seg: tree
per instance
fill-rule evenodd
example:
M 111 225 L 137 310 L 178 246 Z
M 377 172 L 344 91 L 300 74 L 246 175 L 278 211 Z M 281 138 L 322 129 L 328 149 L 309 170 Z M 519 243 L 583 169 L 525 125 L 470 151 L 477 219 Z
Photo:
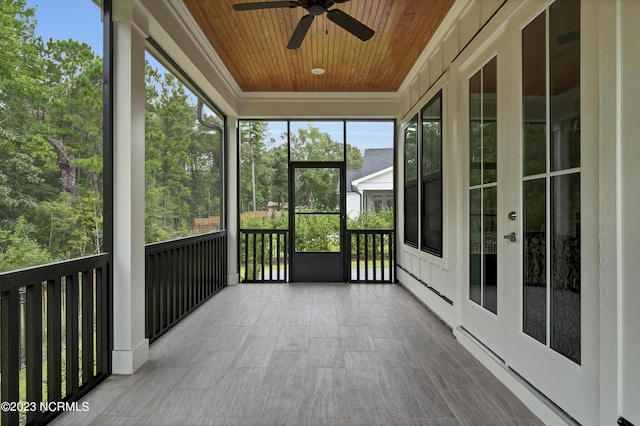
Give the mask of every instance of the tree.
M 147 197 L 145 205 L 148 212 L 146 216 L 147 242 L 156 242 L 150 239 L 151 234 L 169 234 L 174 237 L 186 235 L 190 227 L 191 215 L 189 209 L 189 202 L 191 195 L 187 170 L 191 166 L 188 151 L 192 143 L 193 129 L 195 125 L 195 105 L 189 104 L 189 97 L 183 85 L 171 74 L 162 74 L 147 65 L 146 110 L 146 151 L 145 168 Z
M 247 210 L 255 212 L 258 210 L 258 205 L 263 205 L 266 200 L 258 194 L 257 183 L 257 173 L 256 168 L 260 163 L 263 157 L 268 137 L 268 122 L 260 121 L 243 121 L 240 130 L 240 150 L 241 176 L 245 176 L 245 182 L 247 174 L 250 180 L 248 185 L 242 185 L 242 177 L 241 180 L 241 188 L 250 187 L 250 202 L 245 202 L 250 206 Z M 262 178 L 261 183 L 266 182 L 265 169 L 261 169 Z M 260 189 L 264 189 L 261 184 Z M 246 190 L 242 191 L 246 194 Z

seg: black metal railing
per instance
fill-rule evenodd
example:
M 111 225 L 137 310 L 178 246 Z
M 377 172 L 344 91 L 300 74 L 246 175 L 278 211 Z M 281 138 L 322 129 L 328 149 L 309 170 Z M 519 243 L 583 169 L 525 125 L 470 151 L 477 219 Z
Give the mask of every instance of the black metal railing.
M 146 336 L 152 343 L 200 305 L 227 285 L 227 231 L 220 231 L 212 233 L 164 242 L 146 245 L 145 279 L 146 283 Z
M 69 403 L 76 401 L 110 375 L 110 318 L 109 253 L 0 274 L 0 359 L 1 385 L 0 400 L 5 404 L 0 415 L 2 425 L 46 423 L 62 412 L 57 408 L 59 402 Z
M 240 281 L 249 283 L 262 282 L 287 282 L 289 270 L 289 257 L 288 253 L 289 235 L 288 230 L 276 229 L 240 229 Z
M 395 259 L 394 252 L 394 230 L 347 230 L 348 270 L 349 282 L 371 283 L 375 282 L 393 283 L 395 279 L 394 266 Z

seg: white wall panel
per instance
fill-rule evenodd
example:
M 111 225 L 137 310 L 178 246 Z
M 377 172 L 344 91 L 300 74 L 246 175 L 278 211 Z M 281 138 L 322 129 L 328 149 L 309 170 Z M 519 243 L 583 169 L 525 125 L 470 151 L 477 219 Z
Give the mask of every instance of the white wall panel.
M 473 0 L 470 5 L 463 13 L 459 21 L 459 26 L 460 46 L 463 47 L 468 43 L 477 32 L 481 26 L 480 17 L 480 0 Z

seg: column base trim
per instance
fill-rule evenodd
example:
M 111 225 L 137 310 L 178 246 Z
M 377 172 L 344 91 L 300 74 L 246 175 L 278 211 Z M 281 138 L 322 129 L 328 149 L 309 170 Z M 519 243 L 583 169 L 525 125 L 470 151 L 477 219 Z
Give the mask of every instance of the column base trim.
M 227 277 L 227 285 L 230 286 L 234 286 L 239 284 L 240 283 L 239 278 L 239 273 L 235 273 L 231 274 L 228 274 Z
M 144 338 L 136 347 L 131 350 L 112 350 L 112 374 L 130 375 L 134 373 L 149 360 L 149 340 Z

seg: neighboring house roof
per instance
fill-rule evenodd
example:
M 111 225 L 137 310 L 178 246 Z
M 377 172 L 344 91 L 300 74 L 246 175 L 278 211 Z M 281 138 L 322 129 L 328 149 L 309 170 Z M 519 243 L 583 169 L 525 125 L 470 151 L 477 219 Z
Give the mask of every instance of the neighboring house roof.
M 362 176 L 361 171 L 362 170 L 347 170 L 346 173 L 347 184 L 346 186 L 347 192 L 356 192 L 356 189 L 352 187 L 352 182 L 358 179 Z
M 364 155 L 362 172 L 361 177 L 367 176 L 379 171 L 393 166 L 393 148 L 382 148 L 380 149 L 366 149 Z
M 378 148 L 374 149 L 365 149 L 363 161 L 363 166 L 361 170 L 347 170 L 346 179 L 347 177 L 347 192 L 358 192 L 357 189 L 352 187 L 353 181 L 363 180 L 370 176 L 380 172 L 393 166 L 393 148 Z

